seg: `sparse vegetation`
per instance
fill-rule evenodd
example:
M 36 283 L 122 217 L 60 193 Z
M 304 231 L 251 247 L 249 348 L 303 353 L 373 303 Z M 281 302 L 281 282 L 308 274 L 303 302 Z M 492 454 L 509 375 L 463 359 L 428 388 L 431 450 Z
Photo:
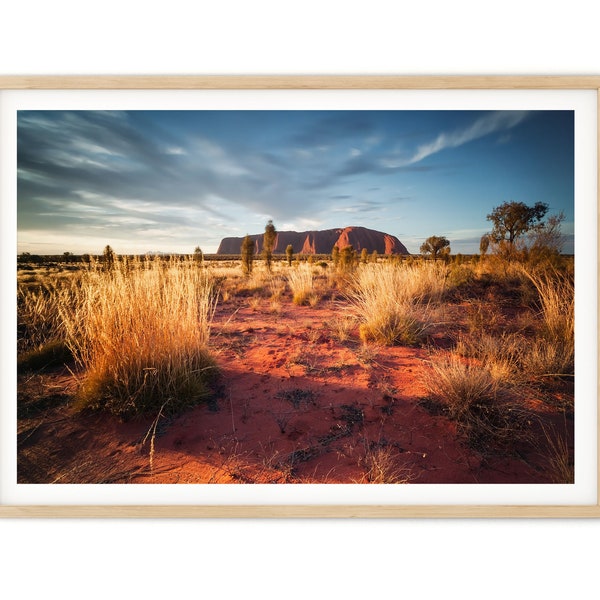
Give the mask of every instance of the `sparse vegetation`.
M 473 411 L 474 407 L 488 406 L 495 402 L 498 391 L 498 384 L 487 368 L 472 364 L 466 363 L 457 358 L 451 356 L 440 360 L 432 361 L 431 370 L 425 377 L 425 384 L 430 394 L 446 406 L 451 417 L 458 420 L 464 419 Z
M 334 267 L 338 267 L 340 259 L 340 252 L 339 248 L 336 244 L 332 249 L 332 253 L 331 257 Z
M 546 443 L 546 452 L 548 455 L 548 461 L 553 482 L 560 484 L 572 484 L 575 480 L 575 474 L 574 463 L 570 449 L 567 440 L 563 437 L 553 428 L 547 426 L 543 426 L 544 438 L 546 438 L 542 441 Z
M 109 244 L 103 249 L 103 262 L 105 270 L 112 270 L 114 265 L 116 256 L 114 251 Z
M 60 343 L 65 339 L 64 327 L 58 311 L 59 307 L 64 305 L 70 306 L 70 300 L 69 286 L 46 277 L 40 278 L 32 275 L 32 279 L 24 279 L 20 282 L 17 292 L 18 322 L 17 339 L 17 349 L 19 353 L 39 351 L 49 344 Z M 30 288 L 28 284 L 34 284 Z
M 241 258 L 233 256 L 217 261 L 197 250 L 188 257 L 149 256 L 145 258 L 90 256 L 84 260 L 64 255 L 50 266 L 19 256 L 18 296 L 19 412 L 23 427 L 19 454 L 21 478 L 43 481 L 42 466 L 58 481 L 84 481 L 82 464 L 74 461 L 60 473 L 49 466 L 58 449 L 48 442 L 48 456 L 38 457 L 26 448 L 48 411 L 69 411 L 74 428 L 81 407 L 103 409 L 140 424 L 140 460 L 126 472 L 113 467 L 101 481 L 161 481 L 163 433 L 173 425 L 173 414 L 207 399 L 201 418 L 211 420 L 211 440 L 193 451 L 209 472 L 204 482 L 341 482 L 392 484 L 445 480 L 437 465 L 453 456 L 467 482 L 483 476 L 495 482 L 494 456 L 518 464 L 543 481 L 569 482 L 573 471 L 572 431 L 574 364 L 574 290 L 572 264 L 567 260 L 508 261 L 496 251 L 485 258 L 457 255 L 452 261 L 356 254 L 351 247 L 336 253 L 337 269 L 328 256 L 273 255 L 269 270 L 265 256 L 255 259 L 256 242 L 247 236 Z M 564 425 L 546 424 L 547 414 L 564 414 Z M 227 426 L 218 432 L 213 426 L 221 413 Z M 262 450 L 246 445 L 258 435 Z M 249 381 L 234 390 L 230 381 Z M 215 380 L 218 369 L 228 376 Z

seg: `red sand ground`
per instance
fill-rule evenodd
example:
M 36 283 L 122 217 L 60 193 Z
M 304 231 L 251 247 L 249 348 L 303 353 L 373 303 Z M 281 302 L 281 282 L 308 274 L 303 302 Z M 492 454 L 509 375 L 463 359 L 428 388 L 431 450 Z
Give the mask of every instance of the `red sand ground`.
M 337 316 L 335 305 L 325 302 L 313 308 L 295 306 L 288 300 L 282 301 L 280 314 L 271 314 L 268 300 L 251 310 L 246 300 L 234 314 L 234 302 L 221 304 L 214 319 L 213 339 L 222 376 L 215 399 L 173 419 L 159 418 L 154 429 L 153 418 L 124 423 L 107 414 L 74 413 L 69 403 L 76 383 L 67 371 L 19 377 L 19 482 L 192 483 L 351 483 L 388 482 L 434 483 L 541 483 L 551 481 L 547 461 L 530 447 L 507 454 L 472 449 L 457 434 L 456 425 L 442 414 L 426 410 L 422 400 L 427 396 L 420 376 L 431 358 L 427 348 L 364 346 L 354 339 L 342 343 L 334 338 L 328 323 Z M 532 415 L 568 432 L 572 445 L 572 420 L 567 421 L 561 412 L 532 397 L 528 400 Z M 443 335 L 436 342 L 444 345 Z M 530 423 L 536 429 L 537 418 Z

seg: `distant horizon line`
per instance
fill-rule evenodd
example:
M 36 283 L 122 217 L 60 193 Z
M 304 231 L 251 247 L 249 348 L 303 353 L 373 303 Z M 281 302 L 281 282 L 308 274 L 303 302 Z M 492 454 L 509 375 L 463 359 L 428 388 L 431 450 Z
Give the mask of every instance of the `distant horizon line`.
M 149 251 L 142 253 L 114 253 L 118 257 L 142 257 L 155 256 L 168 257 L 172 256 L 187 257 L 185 256 L 193 257 L 195 252 L 172 252 Z M 66 254 L 37 254 L 29 252 L 21 252 L 16 255 L 17 259 L 25 255 L 32 257 L 47 258 L 66 258 Z M 242 253 L 226 254 L 220 254 L 216 252 L 202 252 L 203 257 L 218 257 L 222 260 L 226 260 L 229 257 L 238 256 Z M 98 253 L 93 253 L 85 252 L 79 254 L 71 253 L 67 254 L 69 258 L 81 258 L 85 256 L 100 258 L 103 256 L 102 252 Z M 381 258 L 396 256 L 423 256 L 420 252 L 409 252 L 408 255 L 399 253 L 391 254 L 377 253 Z M 451 252 L 449 256 L 479 256 L 481 252 Z M 301 256 L 305 257 L 314 256 L 325 256 L 332 253 L 310 253 L 294 252 L 294 256 Z M 559 252 L 560 256 L 569 257 L 573 257 L 575 252 Z M 273 251 L 272 255 L 285 257 L 287 253 L 281 252 Z M 261 253 L 255 255 L 255 260 L 260 260 Z M 486 256 L 492 256 L 494 253 L 487 253 Z

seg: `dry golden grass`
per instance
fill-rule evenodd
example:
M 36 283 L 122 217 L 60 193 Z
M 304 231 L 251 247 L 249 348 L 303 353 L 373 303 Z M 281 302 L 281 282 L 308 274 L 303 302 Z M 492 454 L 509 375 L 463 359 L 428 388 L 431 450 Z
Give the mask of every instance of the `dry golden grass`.
M 293 300 L 294 304 L 299 305 L 309 304 L 313 307 L 318 301 L 314 286 L 313 271 L 311 265 L 303 263 L 292 269 L 287 274 L 287 281 L 293 295 Z
M 59 305 L 69 302 L 69 290 L 67 286 L 60 286 L 48 279 L 41 285 L 35 288 L 19 286 L 17 290 L 18 326 L 17 348 L 19 353 L 38 350 L 48 343 L 64 339 L 64 328 L 58 310 Z
M 59 312 L 59 306 L 72 306 L 73 294 L 80 276 L 77 272 L 69 272 L 66 277 L 50 273 L 46 269 L 36 273 L 34 283 L 22 278 L 18 278 L 17 295 L 17 366 L 19 371 L 28 370 L 39 370 L 69 362 L 72 358 L 70 351 L 65 342 L 66 334 L 64 324 Z
M 448 416 L 456 422 L 459 435 L 463 436 L 471 447 L 483 453 L 512 452 L 516 444 L 529 440 L 532 417 L 531 412 L 523 405 L 509 396 L 486 365 L 468 364 L 453 355 L 435 359 L 432 363 L 430 371 L 426 373 L 423 381 L 432 398 L 444 407 Z
M 471 303 L 467 315 L 468 334 L 459 338 L 456 349 L 459 354 L 479 359 L 499 382 L 511 384 L 520 384 L 530 380 L 545 377 L 572 375 L 574 368 L 574 288 L 572 276 L 567 272 L 554 269 L 536 269 L 523 265 L 506 265 L 506 275 L 499 271 L 492 280 L 505 296 Z M 521 312 L 509 318 L 502 315 L 502 309 L 508 300 L 515 307 L 520 307 Z M 498 261 L 486 263 L 488 271 L 481 271 L 488 278 L 494 274 L 489 268 L 499 269 Z
M 548 450 L 548 458 L 551 476 L 554 483 L 565 484 L 572 484 L 575 480 L 574 463 L 571 457 L 568 444 L 565 438 L 558 434 L 554 428 L 543 426 L 543 430 Z
M 381 484 L 409 484 L 415 477 L 411 469 L 408 465 L 406 461 L 401 461 L 397 450 L 390 446 L 384 446 L 377 444 L 369 445 L 365 439 L 364 442 L 365 448 L 364 455 L 359 458 L 359 464 L 365 471 L 363 478 L 356 483 Z
M 208 344 L 217 295 L 210 277 L 192 261 L 130 263 L 120 260 L 111 271 L 92 269 L 84 273 L 80 284 L 74 291 L 74 301 L 70 306 L 60 305 L 60 312 L 66 331 L 67 341 L 76 360 L 86 371 L 79 396 L 79 406 L 104 407 L 119 415 L 128 416 L 156 411 L 167 401 L 166 411 L 196 403 L 208 394 L 207 383 L 216 368 L 208 352 Z
M 350 305 L 350 312 L 358 319 L 360 336 L 363 341 L 371 340 L 389 345 L 398 344 L 416 344 L 425 337 L 431 326 L 431 303 L 440 299 L 445 288 L 446 271 L 443 265 L 432 263 L 420 263 L 416 265 L 395 265 L 390 263 L 361 265 L 346 294 L 346 298 Z
M 485 332 L 478 335 L 473 334 L 461 337 L 456 346 L 456 353 L 466 357 L 477 358 L 489 372 L 494 381 L 500 384 L 513 385 L 522 383 L 529 376 L 521 370 L 528 342 L 523 336 L 511 333 L 503 333 L 499 335 L 492 335 Z
M 543 338 L 535 340 L 529 347 L 523 359 L 523 371 L 531 378 L 572 376 L 574 369 L 574 361 L 573 342 L 563 345 L 551 342 Z
M 356 324 L 356 322 L 354 318 L 350 316 L 340 316 L 332 319 L 326 324 L 335 338 L 342 343 L 346 342 L 350 337 L 352 331 Z
M 524 269 L 524 273 L 533 283 L 538 293 L 541 309 L 540 313 L 543 323 L 540 333 L 540 338 L 534 347 L 532 355 L 530 368 L 534 369 L 541 374 L 572 374 L 574 366 L 574 325 L 575 319 L 574 312 L 575 300 L 573 279 L 569 274 L 555 270 L 549 271 L 536 271 Z
M 498 389 L 497 383 L 487 367 L 466 363 L 453 355 L 439 358 L 431 363 L 431 369 L 424 375 L 424 383 L 429 393 L 447 407 L 449 414 L 452 418 L 461 419 L 470 412 L 475 405 L 482 404 L 487 404 L 495 400 Z
M 34 362 L 22 352 L 30 369 L 72 357 L 62 352 L 65 339 L 82 369 L 73 369 L 80 384 L 78 405 L 105 408 L 125 417 L 144 413 L 154 420 L 144 441 L 149 442 L 149 469 L 153 471 L 158 422 L 167 413 L 198 402 L 209 393 L 210 378 L 216 371 L 210 350 L 211 323 L 218 295 L 226 305 L 218 312 L 223 346 L 232 350 L 238 358 L 261 341 L 260 334 L 237 336 L 240 323 L 231 324 L 239 310 L 245 321 L 251 309 L 256 313 L 302 318 L 285 322 L 290 334 L 299 334 L 307 342 L 291 351 L 284 366 L 291 377 L 298 374 L 294 364 L 304 368 L 303 378 L 324 377 L 328 372 L 343 376 L 347 367 L 366 370 L 370 387 L 381 373 L 404 368 L 384 359 L 386 351 L 380 344 L 414 344 L 426 341 L 436 348 L 446 348 L 458 338 L 454 352 L 433 351 L 431 367 L 414 369 L 414 383 L 428 391 L 424 405 L 454 421 L 450 429 L 481 454 L 504 448 L 515 457 L 525 446 L 534 420 L 538 438 L 528 446 L 541 452 L 555 482 L 570 482 L 573 468 L 570 430 L 542 433 L 527 408 L 548 395 L 548 409 L 555 395 L 570 398 L 567 383 L 535 378 L 573 373 L 573 284 L 569 276 L 547 270 L 528 273 L 519 265 L 502 265 L 499 261 L 453 266 L 421 260 L 399 261 L 382 259 L 377 263 L 360 264 L 354 272 L 341 272 L 300 261 L 291 266 L 276 261 L 270 274 L 258 259 L 250 276 L 243 276 L 238 261 L 194 263 L 190 261 L 117 261 L 112 272 L 93 264 L 77 273 L 32 272 L 19 278 L 19 348 L 34 350 Z M 396 445 L 386 441 L 366 446 L 351 460 L 362 469 L 357 483 L 407 483 L 415 478 Z M 271 470 L 244 467 L 239 453 L 227 458 L 230 478 L 256 483 L 263 476 L 270 481 L 293 480 L 298 463 L 320 448 L 316 444 L 293 452 L 274 450 L 278 458 Z M 391 415 L 395 395 L 402 393 L 391 375 L 376 385 L 390 404 L 381 408 L 384 417 Z M 332 339 L 348 343 L 336 363 L 324 363 L 321 347 Z M 272 413 L 281 433 L 289 433 L 290 409 Z M 290 303 L 306 306 L 321 303 L 324 308 L 299 310 Z M 326 320 L 326 335 L 319 323 Z M 357 331 L 365 344 L 357 344 Z M 378 406 L 369 399 L 370 411 Z

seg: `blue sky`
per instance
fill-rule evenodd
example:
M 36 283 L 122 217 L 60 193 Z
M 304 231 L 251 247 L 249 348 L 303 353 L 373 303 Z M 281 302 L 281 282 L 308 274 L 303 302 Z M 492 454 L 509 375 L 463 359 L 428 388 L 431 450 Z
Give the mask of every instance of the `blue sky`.
M 198 244 L 206 253 L 215 252 L 221 238 L 262 232 L 268 219 L 272 219 L 278 229 L 299 231 L 361 225 L 394 235 L 414 254 L 430 235 L 444 235 L 450 240 L 452 253 L 478 252 L 480 236 L 492 228 L 485 216 L 504 201 L 547 202 L 550 214 L 564 212 L 565 252 L 571 252 L 574 214 L 574 117 L 570 111 L 134 111 L 18 111 L 18 251 L 39 254 L 99 252 L 109 243 L 117 253 L 141 253 L 152 251 L 191 253 Z

